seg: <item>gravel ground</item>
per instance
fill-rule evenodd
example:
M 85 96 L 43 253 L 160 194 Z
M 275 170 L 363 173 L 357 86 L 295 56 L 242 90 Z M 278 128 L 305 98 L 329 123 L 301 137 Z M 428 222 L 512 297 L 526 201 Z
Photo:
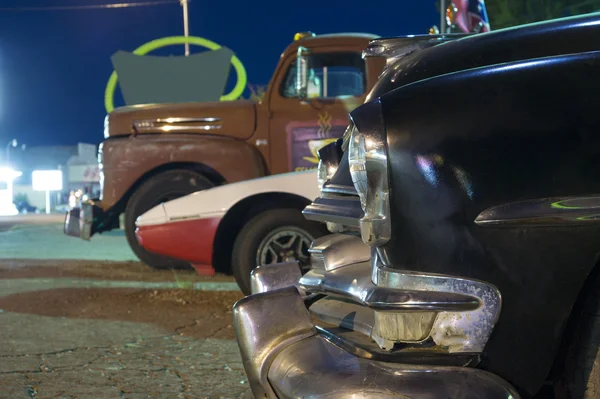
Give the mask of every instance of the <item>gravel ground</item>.
M 200 277 L 191 271 L 154 271 L 135 261 L 121 234 L 94 237 L 90 243 L 62 235 L 62 227 L 50 218 L 34 218 L 30 221 L 0 221 L 0 398 L 94 398 L 251 398 L 232 327 L 231 307 L 242 295 L 230 276 Z

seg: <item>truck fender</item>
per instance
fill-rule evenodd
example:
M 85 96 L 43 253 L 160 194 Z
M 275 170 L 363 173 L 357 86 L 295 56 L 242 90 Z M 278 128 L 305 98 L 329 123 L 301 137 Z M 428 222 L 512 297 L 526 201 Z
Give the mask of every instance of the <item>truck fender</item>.
M 266 175 L 265 161 L 257 149 L 243 141 L 225 137 L 207 135 L 200 137 L 196 134 L 162 134 L 160 135 L 140 135 L 133 137 L 106 140 L 103 144 L 102 157 L 104 184 L 102 206 L 105 210 L 117 208 L 122 210 L 130 196 L 141 183 L 151 176 L 164 171 L 179 168 L 197 170 L 216 184 L 220 184 L 248 180 Z

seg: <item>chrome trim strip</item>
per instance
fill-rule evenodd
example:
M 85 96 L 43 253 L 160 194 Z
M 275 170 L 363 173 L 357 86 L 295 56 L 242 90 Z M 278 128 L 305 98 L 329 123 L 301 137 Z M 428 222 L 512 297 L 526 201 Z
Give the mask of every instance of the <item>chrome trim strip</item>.
M 477 216 L 474 222 L 480 226 L 540 226 L 574 224 L 600 223 L 600 195 L 591 195 L 588 196 L 561 197 L 534 199 L 503 204 L 486 209 Z
M 150 132 L 154 131 L 159 130 L 163 132 L 191 132 L 201 130 L 209 131 L 210 130 L 216 130 L 221 129 L 221 125 L 216 125 L 212 126 L 208 125 L 199 126 L 201 125 L 187 126 L 178 126 L 168 125 L 166 126 L 136 129 L 138 133 L 146 132 Z
M 326 183 L 322 188 L 321 191 L 323 193 L 348 195 L 357 197 L 358 199 L 358 194 L 355 189 L 354 186 L 346 186 Z
M 360 204 L 360 200 L 356 197 L 319 197 L 305 208 L 302 212 L 306 219 L 321 222 L 329 222 L 343 225 L 349 227 L 360 228 L 360 220 L 363 215 L 363 211 Z
M 159 118 L 155 119 L 155 123 L 186 123 L 203 122 L 207 123 L 212 122 L 216 122 L 221 121 L 221 118 L 215 117 L 171 117 L 167 118 Z
M 346 299 L 378 311 L 430 311 L 434 312 L 453 311 L 461 312 L 474 310 L 480 307 L 480 303 L 473 295 L 443 292 L 430 291 L 423 289 L 419 291 L 401 286 L 397 286 L 393 288 L 377 286 L 371 280 L 371 266 L 369 262 L 362 262 L 341 267 L 330 272 L 314 269 L 305 274 L 299 281 L 300 286 L 310 293 L 318 293 Z
M 177 118 L 164 118 L 150 119 L 134 120 L 132 123 L 132 130 L 136 133 L 152 132 L 157 130 L 165 132 L 184 132 L 202 130 L 213 130 L 220 129 L 222 125 L 214 124 L 221 121 L 221 118 L 211 117 L 198 118 L 188 117 L 179 117 Z
M 268 380 L 278 398 L 359 398 L 395 399 L 400 397 L 418 399 L 467 397 L 472 398 L 505 399 L 516 399 L 521 398 L 510 384 L 499 377 L 485 371 L 474 368 L 445 366 L 429 366 L 379 362 L 354 356 L 317 334 L 283 348 L 273 361 L 268 373 Z

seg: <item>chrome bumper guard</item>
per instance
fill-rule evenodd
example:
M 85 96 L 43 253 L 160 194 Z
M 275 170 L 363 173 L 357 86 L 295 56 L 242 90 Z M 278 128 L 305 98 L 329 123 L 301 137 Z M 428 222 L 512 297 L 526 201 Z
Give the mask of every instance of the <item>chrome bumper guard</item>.
M 64 225 L 64 234 L 66 235 L 80 238 L 84 240 L 90 240 L 92 235 L 103 231 L 107 231 L 119 227 L 119 222 L 118 218 L 111 218 L 98 204 L 95 200 L 89 200 L 81 203 L 80 207 L 76 207 L 70 210 L 66 213 Z
M 64 234 L 71 236 L 78 237 L 85 240 L 90 240 L 92 233 L 93 211 L 93 205 L 83 202 L 80 207 L 75 207 L 67 212 L 65 219 L 64 230 Z
M 313 269 L 301 277 L 298 265 L 294 263 L 266 266 L 257 269 L 252 278 L 253 294 L 239 301 L 234 307 L 234 324 L 246 372 L 255 397 L 271 398 L 322 397 L 350 398 L 357 394 L 363 397 L 382 398 L 404 396 L 415 398 L 459 397 L 468 398 L 516 398 L 520 397 L 509 383 L 490 373 L 468 366 L 476 365 L 500 312 L 501 300 L 496 288 L 483 282 L 440 275 L 427 275 L 380 267 L 375 256 L 369 261 L 371 250 L 356 236 L 331 235 L 315 240 L 311 248 Z M 319 300 L 306 300 L 317 295 Z

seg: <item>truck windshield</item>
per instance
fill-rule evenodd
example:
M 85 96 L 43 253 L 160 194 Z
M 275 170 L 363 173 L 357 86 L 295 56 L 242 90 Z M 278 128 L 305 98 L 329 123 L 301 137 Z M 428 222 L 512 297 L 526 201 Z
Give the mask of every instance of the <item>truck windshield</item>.
M 313 98 L 332 98 L 346 96 L 361 96 L 365 91 L 365 71 L 364 62 L 360 54 L 356 53 L 336 53 L 334 54 L 315 54 L 308 57 L 309 74 L 308 91 L 308 97 Z M 284 97 L 291 98 L 298 97 L 296 86 L 296 62 L 294 62 L 288 70 L 281 92 Z

